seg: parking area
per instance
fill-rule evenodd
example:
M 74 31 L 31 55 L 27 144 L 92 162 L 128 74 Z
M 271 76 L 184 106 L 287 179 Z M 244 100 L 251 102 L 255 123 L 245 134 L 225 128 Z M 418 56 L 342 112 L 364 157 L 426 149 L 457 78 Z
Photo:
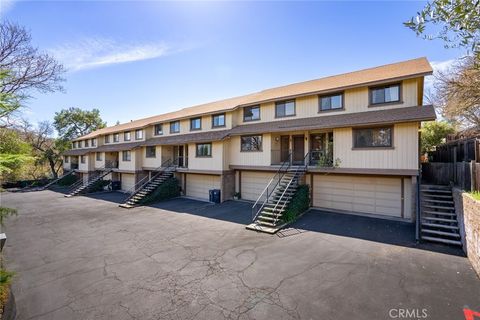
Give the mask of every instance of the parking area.
M 415 245 L 411 224 L 315 211 L 309 212 L 290 228 L 274 236 L 246 230 L 244 225 L 251 220 L 250 203 L 228 202 L 218 205 L 186 199 L 175 199 L 150 206 L 127 210 L 117 207 L 122 195 L 114 193 L 84 197 L 64 198 L 61 193 L 49 191 L 27 193 L 1 193 L 1 205 L 18 208 L 18 216 L 10 218 L 7 223 L 6 266 L 17 273 L 13 287 L 17 302 L 18 319 L 329 319 L 398 319 L 399 310 L 425 310 L 428 319 L 464 319 L 463 308 L 480 311 L 480 281 L 467 260 L 458 251 L 441 246 Z

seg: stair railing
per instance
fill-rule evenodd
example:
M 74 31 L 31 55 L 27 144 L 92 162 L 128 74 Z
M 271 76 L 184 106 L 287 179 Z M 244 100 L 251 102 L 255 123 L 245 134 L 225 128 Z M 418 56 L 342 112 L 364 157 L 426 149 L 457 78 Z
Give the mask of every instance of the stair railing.
M 303 165 L 297 166 L 294 173 L 292 177 L 288 183 L 279 199 L 278 199 L 276 204 L 272 212 L 274 215 L 274 225 L 275 223 L 275 226 L 279 219 L 278 217 L 280 212 L 285 208 L 286 202 L 287 201 L 283 201 L 283 203 L 280 208 L 279 206 L 280 204 L 285 195 L 285 194 L 293 182 L 294 180 L 299 180 L 299 172 L 301 168 L 305 173 L 308 167 L 308 159 L 309 153 L 308 153 L 304 156 L 303 161 Z
M 71 186 L 68 193 L 74 192 L 75 190 L 81 186 L 86 185 L 87 185 L 97 178 L 103 174 L 104 175 L 108 174 L 113 169 L 111 168 L 106 168 L 104 164 L 102 167 L 96 168 L 93 174 L 89 175 L 88 180 L 87 178 L 86 184 L 82 178 L 80 179 Z M 106 171 L 103 170 L 107 169 L 106 170 Z
M 48 188 L 54 184 L 58 182 L 64 178 L 70 175 L 76 171 L 73 170 L 69 170 L 68 172 L 59 177 L 58 177 L 44 186 L 43 185 L 43 189 L 47 189 Z
M 276 172 L 258 198 L 252 207 L 252 222 L 254 222 L 261 211 L 270 198 L 272 194 L 280 182 L 284 175 L 288 170 L 291 166 L 291 152 L 288 156 L 287 160 L 282 163 L 280 167 Z M 266 198 L 262 201 L 263 196 Z
M 124 201 L 124 203 L 128 202 L 131 199 L 141 190 L 149 183 L 170 169 L 175 168 L 175 165 L 171 159 L 164 161 L 160 166 L 153 170 L 158 172 L 149 179 L 144 179 L 149 177 L 147 176 L 145 177 L 136 184 L 134 186 L 134 190 L 132 190 L 130 194 Z M 148 180 L 146 181 L 142 181 L 144 180 Z

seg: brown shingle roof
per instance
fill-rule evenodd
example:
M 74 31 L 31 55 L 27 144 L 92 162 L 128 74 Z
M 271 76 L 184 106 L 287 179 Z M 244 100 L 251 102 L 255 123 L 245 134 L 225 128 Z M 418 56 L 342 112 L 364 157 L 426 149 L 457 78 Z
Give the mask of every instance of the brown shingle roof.
M 70 149 L 72 150 L 68 150 L 64 152 L 63 151 L 63 155 L 70 156 L 79 156 L 84 155 L 93 150 L 96 150 L 94 149 Z
M 175 135 L 160 137 L 153 138 L 146 141 L 143 145 L 147 146 L 162 145 L 170 145 L 187 143 L 198 142 L 206 142 L 217 141 L 221 140 L 227 136 L 230 130 L 221 130 L 217 131 L 211 131 L 200 133 L 195 133 L 179 135 Z
M 300 130 L 306 130 L 330 128 L 336 128 L 379 124 L 403 122 L 422 121 L 435 120 L 436 116 L 433 106 L 419 106 L 415 107 L 399 108 L 365 112 L 342 114 L 327 116 L 323 116 L 312 118 L 306 118 L 280 121 L 276 121 L 238 126 L 230 130 L 230 135 L 236 135 L 271 132 L 280 132 Z
M 130 150 L 140 146 L 144 143 L 144 141 L 140 141 L 138 142 L 125 143 L 117 144 L 108 144 L 97 147 L 99 148 L 94 149 L 94 151 L 99 152 L 110 152 L 117 151 Z
M 93 138 L 99 135 L 145 127 L 152 124 L 170 121 L 177 119 L 190 117 L 196 115 L 207 114 L 232 110 L 238 107 L 276 100 L 349 88 L 363 85 L 367 85 L 389 80 L 397 80 L 432 74 L 432 69 L 427 59 L 423 57 L 416 59 L 410 60 L 362 70 L 288 85 L 269 89 L 246 95 L 199 105 L 172 112 L 137 120 L 122 124 L 101 129 L 77 139 Z

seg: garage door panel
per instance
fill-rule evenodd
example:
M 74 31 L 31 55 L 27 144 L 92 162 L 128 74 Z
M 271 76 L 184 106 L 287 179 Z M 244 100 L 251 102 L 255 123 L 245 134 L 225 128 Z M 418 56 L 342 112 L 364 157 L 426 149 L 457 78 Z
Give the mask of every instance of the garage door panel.
M 324 176 L 318 175 L 314 176 L 313 203 L 315 207 L 362 213 L 367 213 L 394 216 L 401 216 L 401 178 L 379 177 L 332 176 Z
M 274 173 L 270 172 L 254 172 L 242 171 L 241 176 L 241 191 L 240 189 L 242 199 L 256 201 L 274 175 Z
M 124 192 L 125 191 L 129 190 L 134 187 L 135 183 L 135 175 L 133 174 L 122 173 L 121 176 L 121 188 Z
M 186 196 L 205 200 L 209 200 L 209 190 L 214 189 L 220 189 L 221 184 L 220 180 L 220 176 L 212 175 L 187 174 L 186 179 Z

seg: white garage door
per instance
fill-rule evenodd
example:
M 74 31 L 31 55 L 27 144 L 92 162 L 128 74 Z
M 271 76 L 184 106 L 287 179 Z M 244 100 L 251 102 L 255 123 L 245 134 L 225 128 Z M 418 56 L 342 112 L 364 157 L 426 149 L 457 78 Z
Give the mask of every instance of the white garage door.
M 220 176 L 214 175 L 189 174 L 188 174 L 187 173 L 186 180 L 186 196 L 200 199 L 209 200 L 209 189 L 220 189 L 221 184 L 220 180 Z
M 274 172 L 255 172 L 241 171 L 241 198 L 247 200 L 256 201 L 271 179 L 275 174 Z
M 313 206 L 316 207 L 362 213 L 378 214 L 390 216 L 401 217 L 402 213 L 401 178 L 338 176 L 327 175 L 314 175 L 313 202 Z
M 134 186 L 135 182 L 135 175 L 133 174 L 122 173 L 121 176 L 121 189 L 124 191 L 130 190 Z

